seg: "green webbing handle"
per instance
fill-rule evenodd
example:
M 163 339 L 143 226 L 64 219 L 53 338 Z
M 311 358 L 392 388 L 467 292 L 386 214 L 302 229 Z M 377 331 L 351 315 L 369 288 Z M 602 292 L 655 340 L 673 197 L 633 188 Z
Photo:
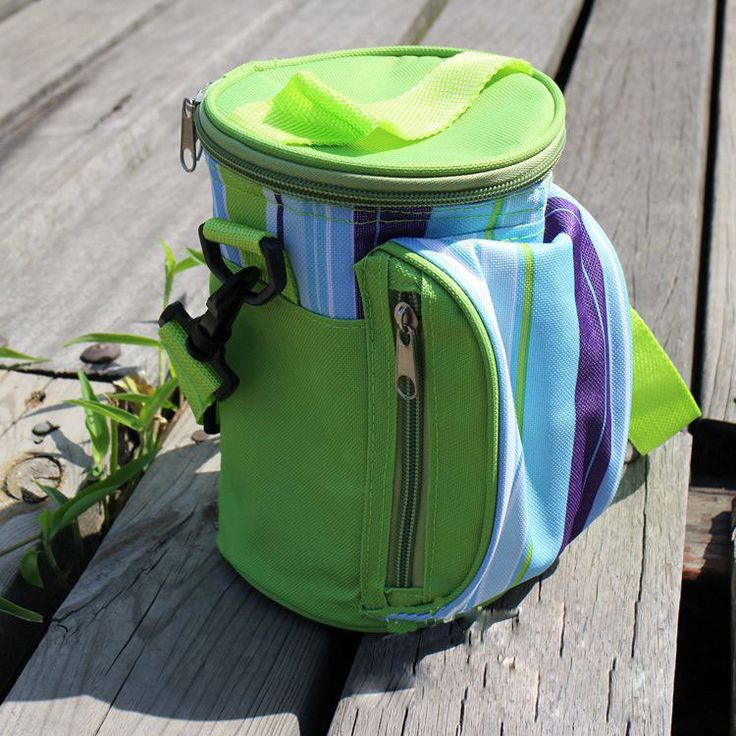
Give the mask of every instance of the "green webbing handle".
M 217 243 L 236 248 L 240 251 L 244 266 L 257 266 L 265 277 L 267 268 L 260 245 L 261 239 L 268 234 L 263 231 L 232 221 L 219 218 L 211 218 L 203 224 L 203 233 L 207 239 Z M 284 297 L 295 304 L 299 303 L 297 285 L 287 256 L 285 262 L 287 274 L 287 283 L 282 293 Z
M 633 376 L 632 407 L 629 440 L 642 455 L 648 453 L 700 416 L 700 411 L 679 373 L 640 316 L 632 308 Z
M 286 145 L 348 145 L 366 137 L 379 128 L 405 141 L 417 140 L 434 135 L 445 129 L 470 107 L 490 81 L 499 73 L 517 72 L 532 75 L 533 69 L 527 61 L 478 51 L 465 51 L 450 57 L 438 64 L 416 85 L 397 97 L 365 104 L 352 99 L 331 88 L 309 71 L 297 72 L 273 98 L 243 105 L 233 111 L 234 120 L 249 130 Z

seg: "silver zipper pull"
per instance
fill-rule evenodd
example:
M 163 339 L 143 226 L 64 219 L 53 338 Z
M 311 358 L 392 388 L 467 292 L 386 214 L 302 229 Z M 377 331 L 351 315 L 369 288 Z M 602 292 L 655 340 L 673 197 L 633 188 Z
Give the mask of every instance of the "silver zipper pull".
M 399 302 L 394 309 L 394 319 L 397 325 L 396 336 L 396 388 L 400 397 L 405 400 L 411 400 L 417 397 L 417 367 L 415 343 L 418 318 L 412 307 L 407 302 Z M 402 378 L 409 379 L 402 383 Z
M 194 120 L 195 111 L 201 100 L 201 92 L 195 99 L 185 98 L 182 104 L 180 146 L 180 162 L 185 171 L 189 172 L 193 172 L 202 153 L 201 144 L 198 145 L 197 135 Z

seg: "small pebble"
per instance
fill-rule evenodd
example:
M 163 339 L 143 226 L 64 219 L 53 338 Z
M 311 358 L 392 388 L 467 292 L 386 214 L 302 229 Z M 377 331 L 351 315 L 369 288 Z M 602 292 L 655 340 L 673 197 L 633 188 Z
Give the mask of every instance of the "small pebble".
M 90 364 L 102 364 L 109 363 L 117 359 L 120 355 L 121 351 L 119 346 L 115 344 L 100 343 L 89 346 L 81 353 L 80 358 L 83 362 Z
M 192 441 L 198 444 L 206 441 L 209 439 L 210 435 L 206 433 L 203 429 L 198 429 L 193 432 L 191 436 Z
M 58 425 L 55 425 L 48 421 L 44 421 L 35 425 L 32 429 L 33 434 L 38 437 L 43 437 L 58 429 Z

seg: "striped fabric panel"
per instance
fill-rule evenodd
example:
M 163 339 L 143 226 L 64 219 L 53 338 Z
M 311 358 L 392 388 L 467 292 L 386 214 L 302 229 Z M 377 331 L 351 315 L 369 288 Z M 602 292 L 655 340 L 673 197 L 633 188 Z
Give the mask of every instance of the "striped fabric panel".
M 214 216 L 233 220 L 270 232 L 281 239 L 290 258 L 303 307 L 326 316 L 343 319 L 363 318 L 362 305 L 353 269 L 354 264 L 383 242 L 402 237 L 441 237 L 482 236 L 495 231 L 499 239 L 532 242 L 541 238 L 544 204 L 550 184 L 549 178 L 510 197 L 471 204 L 433 207 L 371 208 L 349 208 L 292 197 L 257 186 L 207 157 L 212 183 Z M 236 248 L 221 245 L 224 256 L 240 266 L 244 263 Z
M 490 334 L 499 370 L 500 433 L 496 516 L 492 536 L 484 559 L 472 582 L 456 599 L 432 614 L 398 614 L 392 618 L 412 620 L 448 619 L 497 597 L 518 583 L 540 574 L 554 562 L 563 547 L 609 504 L 619 482 L 628 433 L 631 381 L 631 342 L 626 289 L 620 267 L 609 241 L 591 217 L 565 191 L 553 186 L 547 206 L 543 239 L 524 245 L 493 240 L 458 240 L 402 239 L 401 244 L 423 255 L 450 275 L 472 299 Z

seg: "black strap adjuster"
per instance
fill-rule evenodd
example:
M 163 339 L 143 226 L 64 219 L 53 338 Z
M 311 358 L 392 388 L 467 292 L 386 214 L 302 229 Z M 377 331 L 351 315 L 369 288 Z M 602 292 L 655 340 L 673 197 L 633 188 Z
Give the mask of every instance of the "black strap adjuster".
M 259 242 L 266 268 L 267 283 L 256 291 L 256 286 L 261 279 L 261 270 L 255 266 L 249 266 L 233 273 L 223 259 L 219 244 L 207 239 L 204 234 L 204 225 L 199 226 L 199 236 L 203 254 L 209 268 L 222 285 L 210 295 L 206 303 L 206 311 L 198 317 L 192 317 L 180 302 L 174 302 L 166 307 L 159 319 L 159 327 L 174 319 L 187 333 L 186 350 L 197 361 L 208 363 L 223 381 L 214 396 L 220 402 L 233 393 L 240 381 L 225 359 L 225 347 L 231 335 L 233 324 L 243 304 L 257 306 L 265 304 L 283 291 L 287 282 L 287 273 L 283 246 L 279 240 L 270 236 L 264 236 Z M 212 425 L 212 412 L 208 412 L 210 419 L 208 424 Z

